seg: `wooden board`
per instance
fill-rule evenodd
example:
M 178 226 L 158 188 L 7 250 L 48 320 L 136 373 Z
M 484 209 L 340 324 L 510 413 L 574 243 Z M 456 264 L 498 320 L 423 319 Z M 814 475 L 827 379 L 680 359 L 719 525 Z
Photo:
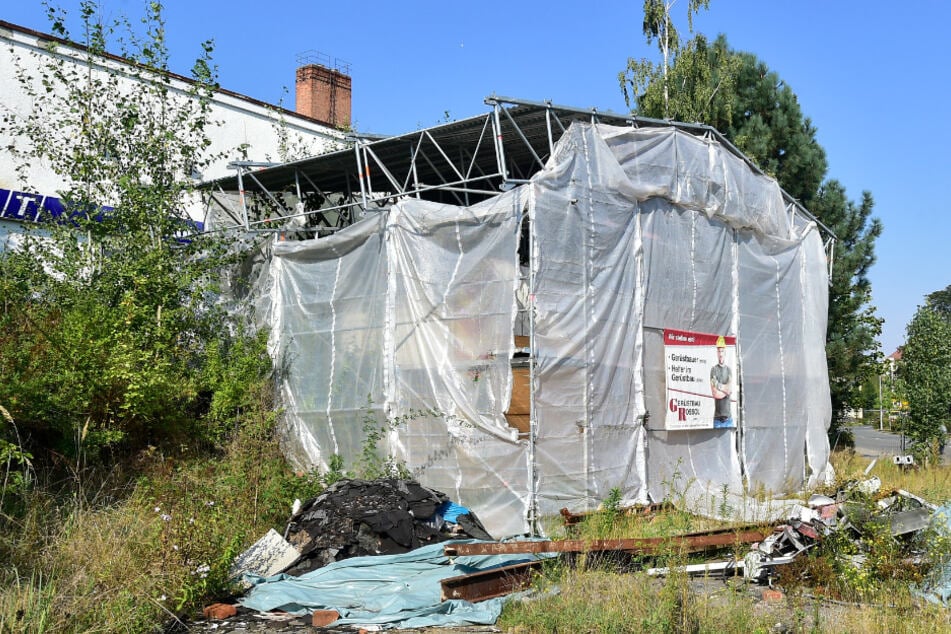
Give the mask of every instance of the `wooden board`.
M 530 372 L 528 367 L 511 368 L 513 380 L 511 405 L 505 416 L 511 426 L 516 428 L 522 433 L 528 433 L 530 425 Z

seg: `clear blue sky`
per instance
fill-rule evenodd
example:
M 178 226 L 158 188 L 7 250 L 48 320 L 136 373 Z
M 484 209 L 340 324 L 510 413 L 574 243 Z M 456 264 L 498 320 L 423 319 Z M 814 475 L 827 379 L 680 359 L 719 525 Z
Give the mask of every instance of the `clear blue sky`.
M 437 124 L 448 110 L 453 119 L 486 112 L 482 99 L 491 94 L 623 112 L 625 108 L 616 78 L 629 56 L 657 58 L 641 34 L 642 1 L 571 2 L 562 0 L 539 2 L 484 1 L 463 3 L 426 1 L 323 2 L 304 0 L 204 2 L 168 0 L 166 14 L 174 70 L 186 75 L 203 39 L 213 38 L 222 87 L 292 108 L 296 54 L 314 49 L 351 63 L 354 123 L 359 131 L 392 134 Z M 935 0 L 901 3 L 850 0 L 779 2 L 759 0 L 712 0 L 710 11 L 699 14 L 694 28 L 712 38 L 723 32 L 733 48 L 754 52 L 796 92 L 805 115 L 812 119 L 829 160 L 828 176 L 841 181 L 854 201 L 868 189 L 886 229 L 877 244 L 878 260 L 871 273 L 875 304 L 885 321 L 881 344 L 886 355 L 903 342 L 905 327 L 926 293 L 951 285 L 951 195 L 950 128 L 944 118 L 951 110 L 950 3 Z M 39 2 L 5 2 L 2 19 L 44 32 L 50 28 Z M 145 0 L 103 0 L 104 15 L 139 17 Z M 674 5 L 679 29 L 686 32 L 685 0 Z M 75 12 L 76 0 L 62 0 L 61 5 Z

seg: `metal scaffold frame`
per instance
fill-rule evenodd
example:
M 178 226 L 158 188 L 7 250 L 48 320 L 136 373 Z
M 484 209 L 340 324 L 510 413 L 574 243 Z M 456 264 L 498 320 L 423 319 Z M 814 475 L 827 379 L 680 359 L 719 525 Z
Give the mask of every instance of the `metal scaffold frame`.
M 349 148 L 281 165 L 240 160 L 230 164 L 237 174 L 203 184 L 206 226 L 213 230 L 232 229 L 259 232 L 282 232 L 291 237 L 317 237 L 328 235 L 403 198 L 411 197 L 466 206 L 482 201 L 518 184 L 527 182 L 546 162 L 558 140 L 573 120 L 633 127 L 675 127 L 698 136 L 713 137 L 748 164 L 755 172 L 763 173 L 716 130 L 706 125 L 679 123 L 620 114 L 496 96 L 484 100 L 491 109 L 485 114 L 393 137 L 350 136 Z M 798 213 L 819 224 L 828 236 L 833 233 L 787 194 L 790 213 Z
M 203 184 L 206 230 L 279 234 L 283 240 L 322 238 L 408 198 L 468 207 L 530 181 L 535 174 L 544 169 L 562 136 L 574 121 L 637 128 L 674 128 L 718 143 L 760 175 L 764 173 L 716 130 L 706 125 L 681 123 L 495 96 L 484 101 L 491 108 L 485 114 L 393 137 L 349 136 L 349 148 L 281 165 L 248 161 L 232 162 L 235 175 Z M 536 289 L 536 240 L 534 218 L 525 213 L 519 224 L 523 233 L 519 256 L 528 266 L 524 272 L 528 298 L 525 307 L 528 330 L 527 362 L 529 369 L 529 423 L 527 435 L 529 492 L 526 521 L 537 532 L 538 512 L 538 479 L 535 449 L 539 429 L 536 414 L 536 323 L 534 305 Z M 830 278 L 835 237 L 831 231 L 784 191 L 787 214 L 817 225 L 824 231 Z M 584 448 L 587 462 L 587 439 Z

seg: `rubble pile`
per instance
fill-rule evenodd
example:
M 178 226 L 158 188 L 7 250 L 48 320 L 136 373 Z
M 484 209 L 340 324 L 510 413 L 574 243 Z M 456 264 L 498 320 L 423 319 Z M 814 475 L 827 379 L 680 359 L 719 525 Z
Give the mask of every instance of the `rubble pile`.
M 936 507 L 923 499 L 904 490 L 897 490 L 877 500 L 872 507 L 855 498 L 869 497 L 877 493 L 881 485 L 880 479 L 874 477 L 865 481 L 851 484 L 839 490 L 834 498 L 823 495 L 812 495 L 806 506 L 797 506 L 792 517 L 769 537 L 753 547 L 742 561 L 745 578 L 763 583 L 769 579 L 773 567 L 789 563 L 795 558 L 816 546 L 825 538 L 834 533 L 845 534 L 860 546 L 872 525 L 886 526 L 892 538 L 907 544 L 907 554 L 913 558 L 922 553 L 915 553 L 913 538 L 929 527 Z M 860 567 L 864 559 L 863 555 L 854 555 L 853 564 Z
M 463 621 L 482 624 L 494 623 L 501 609 L 499 598 L 530 586 L 546 554 L 622 552 L 650 559 L 675 543 L 677 551 L 692 553 L 754 544 L 745 557 L 681 566 L 676 569 L 690 575 L 744 576 L 751 582 L 772 584 L 779 577 L 776 570 L 817 546 L 840 562 L 860 569 L 874 564 L 882 538 L 895 541 L 900 565 L 929 564 L 928 536 L 936 529 L 951 535 L 951 504 L 940 508 L 900 488 L 882 496 L 880 479 L 874 477 L 860 482 L 851 482 L 831 496 L 815 495 L 795 508 L 787 521 L 775 527 L 742 527 L 656 538 L 541 541 L 536 539 L 495 542 L 469 510 L 450 501 L 446 495 L 411 480 L 343 480 L 302 505 L 296 504 L 284 538 L 271 534 L 250 549 L 235 568 L 246 572 L 250 590 L 238 603 L 261 613 L 277 610 L 314 614 L 313 624 L 414 623 L 432 625 L 459 624 L 459 605 L 470 611 Z M 912 592 L 928 600 L 946 603 L 951 595 L 951 565 L 938 554 L 934 575 L 910 580 Z M 372 596 L 380 592 L 393 597 L 382 612 Z M 808 580 L 809 568 L 786 567 L 786 573 Z M 762 592 L 763 600 L 782 600 L 783 593 L 772 588 Z M 649 576 L 669 575 L 675 568 L 647 568 Z M 578 517 L 565 510 L 562 514 L 568 526 L 578 523 Z M 361 555 L 390 555 L 369 560 L 340 561 Z M 475 539 L 444 544 L 437 543 L 462 537 Z M 440 601 L 432 604 L 438 582 Z M 298 562 L 287 569 L 284 557 Z M 291 576 L 277 575 L 277 569 L 283 569 Z
M 318 496 L 303 503 L 290 520 L 284 537 L 300 552 L 301 560 L 285 571 L 292 575 L 299 575 L 337 561 L 355 556 L 405 553 L 424 545 L 452 539 L 472 539 L 492 540 L 476 516 L 466 508 L 456 505 L 443 493 L 423 486 L 414 481 L 390 478 L 373 480 L 343 480 L 334 484 Z

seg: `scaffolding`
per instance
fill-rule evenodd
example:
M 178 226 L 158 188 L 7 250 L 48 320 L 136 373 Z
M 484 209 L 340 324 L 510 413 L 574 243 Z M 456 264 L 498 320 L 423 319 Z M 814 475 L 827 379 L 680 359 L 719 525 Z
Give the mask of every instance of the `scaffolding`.
M 604 111 L 571 107 L 492 95 L 484 100 L 491 110 L 484 114 L 392 137 L 349 135 L 346 149 L 285 164 L 238 161 L 229 164 L 236 175 L 203 184 L 205 227 L 210 230 L 237 229 L 255 232 L 280 232 L 293 239 L 326 236 L 408 197 L 465 206 L 473 205 L 526 182 L 544 166 L 559 139 L 573 121 L 633 127 L 673 127 L 698 136 L 713 139 L 745 162 L 755 173 L 764 173 L 714 128 L 706 125 L 666 121 Z M 789 214 L 799 214 L 821 226 L 827 238 L 826 247 L 831 256 L 833 233 L 784 191 Z
M 551 289 L 539 288 L 538 266 L 545 256 L 538 256 L 538 226 L 532 226 L 531 213 L 525 211 L 537 203 L 510 196 L 546 168 L 558 144 L 573 123 L 645 129 L 674 129 L 715 143 L 759 176 L 767 176 L 715 129 L 705 125 L 680 123 L 572 107 L 493 96 L 486 99 L 489 113 L 393 137 L 350 136 L 347 149 L 281 165 L 245 161 L 231 163 L 236 175 L 204 184 L 206 230 L 275 234 L 281 243 L 279 260 L 295 281 L 286 300 L 289 305 L 303 300 L 296 296 L 308 284 L 332 288 L 329 301 L 313 288 L 307 310 L 301 312 L 299 327 L 287 340 L 312 338 L 316 331 L 311 321 L 327 317 L 330 347 L 341 345 L 335 333 L 348 318 L 341 307 L 338 315 L 337 298 L 338 282 L 343 279 L 340 265 L 330 269 L 306 269 L 318 260 L 332 257 L 323 251 L 319 258 L 312 254 L 320 243 L 332 245 L 345 235 L 335 236 L 342 229 L 393 209 L 398 220 L 430 207 L 413 203 L 419 201 L 469 209 L 476 216 L 499 218 L 506 215 L 498 210 L 511 203 L 515 229 L 522 237 L 515 240 L 519 253 L 517 289 L 526 289 L 517 306 L 515 340 L 504 347 L 500 342 L 486 361 L 482 356 L 477 362 L 480 372 L 496 363 L 505 365 L 511 391 L 515 367 L 526 367 L 529 409 L 522 427 L 508 420 L 513 429 L 486 427 L 494 436 L 477 450 L 482 453 L 490 446 L 499 448 L 498 463 L 508 469 L 517 453 L 505 443 L 516 443 L 525 450 L 527 496 L 520 502 L 526 514 L 517 521 L 489 514 L 489 522 L 506 529 L 538 528 L 538 521 L 554 502 L 539 503 L 539 463 L 546 461 L 551 474 L 552 455 L 535 455 L 539 440 L 538 401 L 539 377 L 558 374 L 555 359 L 567 358 L 560 350 L 553 350 L 551 342 L 536 341 L 536 307 L 539 297 L 552 296 Z M 821 229 L 822 240 L 814 236 L 816 247 L 809 257 L 825 250 L 825 261 L 831 268 L 834 234 L 784 191 L 781 202 L 773 208 L 793 226 L 815 225 Z M 309 365 L 298 372 L 310 383 L 320 383 L 327 374 L 333 392 L 346 383 L 336 376 L 343 372 L 331 361 L 327 363 L 314 351 L 294 357 Z M 583 481 L 579 486 L 585 507 L 572 510 L 589 510 L 605 483 L 587 481 L 597 460 L 596 451 L 583 444 Z M 737 333 L 738 272 L 733 270 L 733 305 L 720 307 L 722 315 L 733 315 L 733 321 L 721 331 Z M 660 427 L 650 426 L 642 406 L 635 425 L 662 445 L 667 432 Z M 302 451 L 302 466 L 312 466 L 326 456 L 320 442 L 312 442 L 319 449 Z M 484 500 L 476 502 L 481 519 L 486 520 L 483 507 L 503 512 L 512 500 L 500 498 L 490 504 Z M 359 278 L 373 279 L 381 262 L 368 258 L 362 265 L 367 275 L 352 273 L 349 283 Z M 386 348 L 396 356 L 408 337 L 372 343 L 370 349 Z M 355 322 L 370 320 L 368 299 L 352 300 L 359 307 Z M 647 347 L 658 360 L 663 345 L 655 331 Z M 382 231 L 376 225 L 362 223 L 363 240 Z M 401 323 L 411 331 L 434 317 L 428 313 L 416 321 Z M 381 286 L 373 291 L 392 300 L 401 294 Z M 359 444 L 359 440 L 332 438 L 333 447 Z M 470 218 L 464 214 L 444 221 L 457 223 L 457 232 Z M 645 345 L 639 333 L 631 346 L 640 356 Z M 357 417 L 359 403 L 350 403 L 341 411 Z M 737 241 L 735 229 L 723 229 L 733 242 L 733 262 Z M 640 477 L 641 489 L 629 499 L 643 501 L 646 490 Z M 733 449 L 746 456 L 741 432 Z M 758 378 L 772 376 L 773 368 L 755 369 Z M 634 373 L 643 376 L 646 370 L 639 355 Z M 662 412 L 656 393 L 651 395 L 654 413 Z M 668 233 L 665 244 L 673 244 L 680 236 L 675 232 Z M 825 356 L 811 364 L 812 374 L 826 376 L 816 370 Z M 779 265 L 772 252 L 766 255 L 770 267 Z M 807 339 L 813 343 L 819 342 L 824 335 L 824 331 Z M 629 299 L 643 309 L 644 296 Z M 329 397 L 322 405 L 329 416 L 332 410 Z M 644 331 L 648 326 L 631 323 L 631 330 Z M 374 244 L 373 253 L 385 252 L 384 246 Z M 772 352 L 757 352 L 757 358 L 769 358 Z M 339 429 L 359 430 L 359 425 L 349 424 Z M 591 422 L 586 418 L 579 425 L 588 430 Z M 337 258 L 336 248 L 328 245 L 327 251 Z M 663 374 L 663 368 L 651 367 L 653 374 Z M 330 306 L 322 312 L 313 307 L 318 304 Z M 351 355 L 352 351 L 340 349 L 340 357 Z M 593 366 L 601 362 L 595 358 L 584 363 Z M 549 394 L 548 411 L 556 409 Z M 639 442 L 638 448 L 646 446 L 646 434 Z M 338 283 L 342 294 L 347 288 L 347 283 Z M 674 304 L 653 298 L 655 304 Z M 810 462 L 813 476 L 819 470 Z M 652 374 L 653 385 L 662 384 Z M 594 326 L 584 324 L 583 333 Z M 798 293 L 784 290 L 792 298 Z M 643 384 L 637 390 L 643 398 Z M 450 445 L 445 451 L 459 451 Z M 618 252 L 627 248 L 619 243 Z M 543 236 L 551 242 L 553 235 Z M 323 274 L 322 281 L 313 280 Z M 556 311 L 549 306 L 549 315 Z M 757 341 L 750 348 L 762 345 Z

